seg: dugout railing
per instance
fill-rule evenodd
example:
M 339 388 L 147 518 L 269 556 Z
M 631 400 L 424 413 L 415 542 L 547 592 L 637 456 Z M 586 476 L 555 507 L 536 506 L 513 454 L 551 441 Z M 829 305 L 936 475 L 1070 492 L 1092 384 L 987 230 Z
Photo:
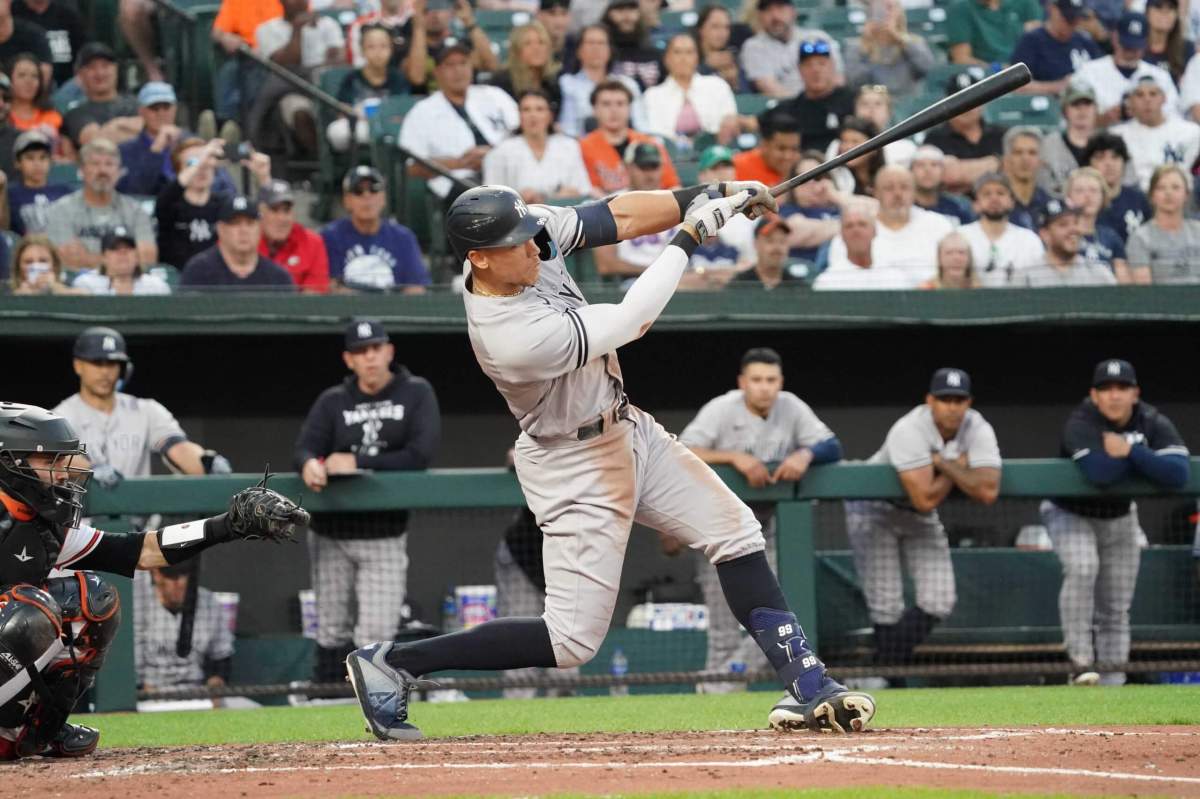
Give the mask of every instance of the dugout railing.
M 732 468 L 718 469 L 722 477 L 744 500 L 776 503 L 779 571 L 784 591 L 823 657 L 843 675 L 1006 675 L 1026 680 L 1037 674 L 1064 675 L 1071 669 L 1064 656 L 1057 616 L 1058 565 L 1053 552 L 1017 550 L 1010 545 L 954 547 L 953 558 L 960 589 L 959 605 L 908 665 L 881 667 L 870 662 L 870 629 L 849 553 L 821 530 L 845 499 L 896 499 L 903 495 L 895 472 L 887 466 L 846 463 L 812 469 L 802 482 L 752 490 Z M 1197 590 L 1190 531 L 1176 532 L 1173 543 L 1155 543 L 1142 552 L 1142 568 L 1133 609 L 1134 651 L 1126 670 L 1132 673 L 1200 671 L 1200 594 Z M 519 508 L 524 502 L 513 474 L 499 469 L 448 469 L 411 473 L 377 473 L 334 484 L 318 495 L 306 491 L 295 474 L 277 476 L 271 485 L 293 497 L 303 495 L 304 505 L 314 511 Z M 88 498 L 88 512 L 102 525 L 104 518 L 148 513 L 202 515 L 223 511 L 230 494 L 258 480 L 257 474 L 202 478 L 170 477 L 125 480 L 115 491 L 93 486 Z M 1027 502 L 1049 496 L 1068 497 L 1112 495 L 1138 498 L 1143 508 L 1163 500 L 1193 506 L 1200 493 L 1200 458 L 1193 458 L 1190 483 L 1178 491 L 1166 491 L 1143 480 L 1131 480 L 1102 490 L 1084 481 L 1075 466 L 1067 460 L 1008 460 L 1004 465 L 1000 501 Z M 128 615 L 98 683 L 94 705 L 101 710 L 130 709 L 136 702 L 132 624 Z M 632 673 L 621 679 L 593 669 L 575 680 L 577 686 L 691 683 L 719 677 L 666 666 L 665 671 Z M 444 681 L 449 688 L 495 689 L 503 683 L 492 674 L 473 678 L 464 674 Z M 296 690 L 285 685 L 239 686 L 216 690 L 215 694 L 265 696 Z M 204 689 L 156 693 L 162 698 L 206 695 Z M 255 553 L 268 580 L 273 550 Z M 1161 531 L 1143 521 L 1152 542 L 1165 541 Z M 122 586 L 127 608 L 131 608 L 128 583 Z M 1196 525 L 1194 511 L 1185 515 L 1185 524 Z M 596 659 L 606 663 L 610 652 L 603 648 Z M 653 631 L 635 631 L 652 640 Z M 686 633 L 702 641 L 703 633 Z M 764 676 L 750 672 L 745 680 Z M 623 639 L 635 646 L 637 637 Z

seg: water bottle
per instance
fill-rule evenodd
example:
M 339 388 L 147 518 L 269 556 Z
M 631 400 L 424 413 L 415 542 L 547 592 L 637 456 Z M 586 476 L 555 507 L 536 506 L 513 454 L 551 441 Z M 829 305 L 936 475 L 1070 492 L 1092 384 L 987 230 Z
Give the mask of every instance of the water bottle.
M 458 610 L 455 590 L 452 586 L 447 588 L 442 601 L 442 632 L 447 633 L 455 630 L 458 626 Z
M 622 649 L 618 647 L 613 652 L 610 663 L 610 675 L 616 678 L 622 678 L 626 676 L 628 672 L 628 661 Z M 628 685 L 610 685 L 610 696 L 626 696 L 629 692 Z

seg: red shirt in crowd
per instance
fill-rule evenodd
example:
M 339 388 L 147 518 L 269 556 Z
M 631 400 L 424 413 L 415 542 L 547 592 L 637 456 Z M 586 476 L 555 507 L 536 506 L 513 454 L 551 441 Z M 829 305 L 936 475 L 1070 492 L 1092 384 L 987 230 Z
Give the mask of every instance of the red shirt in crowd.
M 316 293 L 328 293 L 330 286 L 328 259 L 324 242 L 321 236 L 299 224 L 294 224 L 288 237 L 278 249 L 272 252 L 265 237 L 260 238 L 259 254 L 286 268 L 295 283 L 302 291 Z

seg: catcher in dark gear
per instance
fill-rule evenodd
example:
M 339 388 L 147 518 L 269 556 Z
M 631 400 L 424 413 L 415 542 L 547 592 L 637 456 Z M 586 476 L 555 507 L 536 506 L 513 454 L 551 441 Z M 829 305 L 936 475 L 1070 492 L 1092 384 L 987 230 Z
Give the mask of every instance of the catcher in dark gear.
M 243 490 L 231 498 L 228 513 L 136 535 L 107 533 L 79 523 L 91 470 L 84 467 L 86 456 L 71 425 L 62 417 L 37 406 L 0 402 L 0 761 L 30 756 L 79 757 L 93 752 L 99 740 L 99 731 L 66 721 L 77 700 L 93 683 L 121 620 L 117 589 L 94 572 L 101 571 L 132 577 L 134 571 L 182 562 L 208 547 L 236 539 L 289 540 L 308 525 L 308 512 L 266 486 L 266 476 L 257 486 Z M 57 569 L 75 570 L 68 576 L 49 576 Z

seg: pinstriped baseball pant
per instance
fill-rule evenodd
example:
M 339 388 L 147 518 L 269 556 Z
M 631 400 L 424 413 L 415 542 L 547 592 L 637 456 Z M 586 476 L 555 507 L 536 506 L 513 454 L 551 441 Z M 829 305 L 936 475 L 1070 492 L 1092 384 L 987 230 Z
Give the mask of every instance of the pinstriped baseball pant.
M 936 512 L 923 514 L 901 508 L 885 501 L 869 500 L 847 500 L 845 504 L 847 532 L 853 551 L 856 570 L 859 576 L 872 622 L 881 626 L 898 623 L 904 611 L 902 558 L 914 585 L 917 607 L 936 618 L 945 619 L 952 611 L 956 601 L 956 586 L 947 536 Z
M 1097 662 L 1124 663 L 1128 660 L 1131 639 L 1129 615 L 1140 565 L 1139 528 L 1136 512 L 1110 519 L 1084 517 L 1068 511 L 1047 500 L 1040 505 L 1041 515 L 1063 569 L 1063 582 L 1059 596 L 1059 610 L 1068 656 L 1079 667 L 1088 667 Z
M 406 535 L 343 539 L 320 535 L 310 530 L 308 537 L 311 563 L 311 574 L 317 607 L 318 627 L 317 642 L 320 647 L 337 648 L 352 642 L 358 647 L 375 641 L 392 640 L 399 628 L 406 591 L 407 566 Z
M 545 610 L 545 593 L 534 585 L 515 561 L 506 541 L 502 539 L 498 544 L 494 563 L 495 579 L 497 590 L 497 617 L 540 617 Z M 557 676 L 573 676 L 578 674 L 578 667 L 551 670 L 535 668 L 509 670 L 504 672 L 505 677 L 518 677 L 542 675 L 550 682 Z M 537 693 L 537 688 L 505 688 L 502 696 L 507 699 L 534 698 Z M 555 694 L 552 689 L 547 689 L 547 695 Z

